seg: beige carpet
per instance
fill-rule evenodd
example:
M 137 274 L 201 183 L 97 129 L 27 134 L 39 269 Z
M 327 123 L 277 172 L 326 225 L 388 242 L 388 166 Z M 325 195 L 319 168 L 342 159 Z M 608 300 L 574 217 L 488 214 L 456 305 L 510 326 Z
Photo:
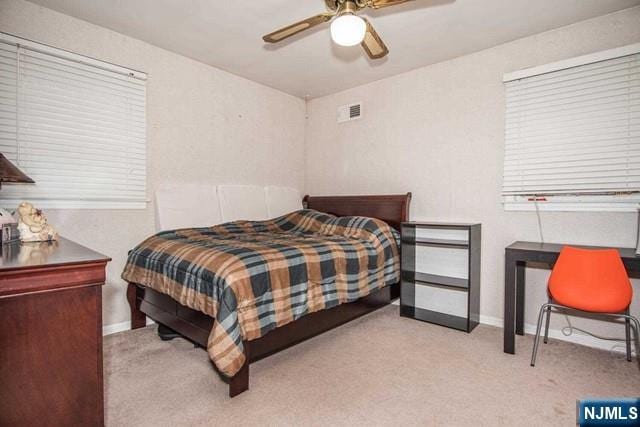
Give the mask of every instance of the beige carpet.
M 533 337 L 518 337 L 516 357 L 502 353 L 502 329 L 480 326 L 471 335 L 398 316 L 398 306 L 390 306 L 252 365 L 249 391 L 233 399 L 227 397 L 227 387 L 212 369 L 206 352 L 181 339 L 165 342 L 158 339 L 152 327 L 105 337 L 104 351 L 105 363 L 106 425 L 113 426 L 351 425 L 451 425 L 456 426 L 575 425 L 576 399 L 589 396 L 640 396 L 640 372 L 637 362 L 631 363 L 607 352 L 555 341 L 541 347 L 536 368 L 528 366 Z

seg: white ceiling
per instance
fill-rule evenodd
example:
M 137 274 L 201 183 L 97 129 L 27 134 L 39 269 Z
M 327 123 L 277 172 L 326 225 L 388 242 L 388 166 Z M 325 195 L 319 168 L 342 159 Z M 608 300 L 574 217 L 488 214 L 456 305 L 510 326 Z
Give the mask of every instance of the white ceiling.
M 359 46 L 349 48 L 339 47 L 331 42 L 328 23 L 307 31 L 277 45 L 264 45 L 261 36 L 281 27 L 324 11 L 324 0 L 30 0 L 35 3 L 116 31 L 300 97 L 318 97 L 410 70 L 484 49 L 516 39 L 640 4 L 639 0 L 419 0 L 376 11 L 368 10 L 366 14 L 390 49 L 389 57 L 377 61 L 369 60 Z

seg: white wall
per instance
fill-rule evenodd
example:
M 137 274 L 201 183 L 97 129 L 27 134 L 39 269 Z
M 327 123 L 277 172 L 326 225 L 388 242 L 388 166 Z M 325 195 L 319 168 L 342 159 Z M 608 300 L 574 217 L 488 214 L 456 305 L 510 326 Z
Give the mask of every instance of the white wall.
M 268 183 L 292 186 L 313 194 L 413 192 L 412 219 L 478 221 L 483 223 L 482 312 L 485 319 L 501 319 L 503 299 L 503 247 L 515 240 L 538 240 L 536 221 L 532 213 L 503 212 L 500 201 L 504 123 L 503 73 L 640 41 L 640 8 L 635 8 L 513 42 L 484 51 L 417 70 L 309 102 L 306 129 L 304 101 L 128 37 L 21 0 L 0 0 L 0 30 L 149 73 L 148 88 L 148 193 L 151 200 L 155 188 L 166 182 Z M 144 211 L 49 210 L 48 217 L 63 235 L 113 257 L 104 291 L 104 325 L 127 321 L 129 314 L 120 277 L 127 250 L 154 231 L 153 203 Z M 587 244 L 634 246 L 635 214 L 588 213 L 542 213 L 546 240 Z M 533 324 L 535 312 L 545 297 L 546 271 L 528 270 L 527 321 Z M 364 119 L 339 126 L 335 120 L 336 107 L 354 101 L 364 101 Z M 597 330 L 622 336 L 622 330 L 589 324 Z M 632 310 L 638 316 L 640 301 L 637 296 Z
M 0 31 L 9 33 L 148 73 L 147 112 L 148 196 L 152 201 L 155 188 L 164 183 L 189 182 L 277 184 L 302 189 L 304 178 L 304 125 L 305 103 L 300 99 L 111 31 L 21 0 L 0 0 Z M 129 249 L 154 232 L 154 207 L 151 202 L 145 210 L 48 210 L 46 214 L 62 235 L 110 256 L 114 260 L 108 265 L 107 282 L 103 294 L 104 325 L 110 325 L 129 320 L 129 313 L 125 295 L 125 285 L 120 276 Z
M 535 214 L 526 212 L 504 212 L 500 197 L 504 140 L 504 92 L 502 80 L 503 73 L 628 44 L 640 41 L 640 6 L 610 15 L 515 41 L 483 51 L 409 72 L 309 102 L 306 135 L 306 191 L 312 194 L 359 193 L 396 193 L 413 192 L 411 216 L 415 220 L 480 221 L 483 227 L 481 309 L 485 321 L 500 320 L 503 315 L 503 287 L 504 247 L 516 240 L 539 240 Z M 636 215 L 629 213 L 560 213 L 542 212 L 545 241 L 631 247 L 635 245 Z M 526 321 L 534 324 L 538 308 L 546 299 L 545 285 L 548 271 L 528 270 L 527 306 Z M 363 100 L 363 119 L 345 124 L 336 124 L 336 111 L 338 106 Z M 587 322 L 588 327 L 622 337 L 625 329 Z M 640 315 L 640 282 L 635 281 L 636 296 L 632 312 Z M 557 316 L 556 327 L 563 325 L 561 316 Z

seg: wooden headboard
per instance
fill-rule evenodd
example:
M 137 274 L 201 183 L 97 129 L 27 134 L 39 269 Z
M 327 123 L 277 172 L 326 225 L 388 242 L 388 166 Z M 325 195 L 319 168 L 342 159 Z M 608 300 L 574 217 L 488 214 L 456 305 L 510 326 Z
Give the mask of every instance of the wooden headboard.
M 399 231 L 401 223 L 409 220 L 409 211 L 411 196 L 411 192 L 403 195 L 378 195 L 356 196 L 321 196 L 317 197 L 306 195 L 303 200 L 304 206 L 309 209 L 312 209 L 338 216 L 363 216 L 376 218 L 384 221 Z

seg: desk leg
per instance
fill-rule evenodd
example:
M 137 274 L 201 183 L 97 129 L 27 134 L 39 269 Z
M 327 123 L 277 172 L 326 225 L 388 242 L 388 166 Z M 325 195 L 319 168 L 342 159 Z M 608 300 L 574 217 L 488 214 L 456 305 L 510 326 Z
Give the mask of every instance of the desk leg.
M 515 354 L 515 336 L 516 282 L 516 262 L 507 255 L 505 257 L 504 310 L 504 330 L 503 328 L 504 338 L 503 351 L 506 353 Z
M 516 334 L 520 335 L 524 335 L 525 302 L 525 280 L 526 264 L 523 262 L 516 262 L 516 320 L 515 318 L 516 326 Z

